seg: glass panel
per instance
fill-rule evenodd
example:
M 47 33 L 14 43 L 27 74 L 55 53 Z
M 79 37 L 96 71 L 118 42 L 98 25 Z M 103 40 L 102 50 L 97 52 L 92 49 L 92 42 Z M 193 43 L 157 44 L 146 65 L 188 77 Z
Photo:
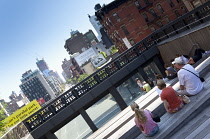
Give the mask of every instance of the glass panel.
M 136 78 L 140 79 L 142 82 L 143 80 L 142 76 L 138 73 L 136 74 L 129 79 L 119 86 L 117 88 L 118 91 L 128 106 L 135 100 L 144 94 L 146 93 L 142 91 L 138 86 L 136 82 Z
M 116 103 L 114 98 L 109 94 L 107 95 L 92 106 L 86 110 L 87 113 L 90 117 L 96 126 L 99 128 L 109 121 L 111 119 L 117 114 L 121 111 L 117 103 Z
M 155 79 L 156 81 L 154 73 L 160 74 L 161 76 L 161 73 L 154 62 L 152 62 L 144 68 L 144 70 L 151 82 L 152 81 L 154 85 Z
M 56 133 L 55 131 L 55 135 L 56 135 L 58 139 L 70 139 L 70 138 L 74 139 L 78 139 L 87 138 L 91 133 L 92 135 L 92 131 L 86 123 L 82 116 L 80 115 L 78 116 L 73 120 L 64 126 L 59 130 Z

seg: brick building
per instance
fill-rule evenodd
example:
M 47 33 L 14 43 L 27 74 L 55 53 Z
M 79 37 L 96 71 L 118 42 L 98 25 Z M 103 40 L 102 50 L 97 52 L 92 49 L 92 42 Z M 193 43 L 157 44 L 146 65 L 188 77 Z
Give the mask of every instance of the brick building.
M 102 7 L 98 3 L 95 7 L 96 12 L 95 14 L 100 22 L 101 23 L 121 54 L 123 52 L 131 46 L 140 41 L 146 37 L 154 31 L 174 20 L 180 16 L 188 12 L 188 10 L 182 0 L 116 0 Z
M 94 31 L 90 30 L 89 31 L 84 34 L 83 34 L 78 31 L 72 31 L 71 33 L 71 37 L 68 39 L 67 39 L 65 44 L 64 47 L 67 51 L 69 54 L 73 54 L 77 52 L 81 53 L 92 46 L 98 43 L 98 39 L 97 38 L 93 32 Z

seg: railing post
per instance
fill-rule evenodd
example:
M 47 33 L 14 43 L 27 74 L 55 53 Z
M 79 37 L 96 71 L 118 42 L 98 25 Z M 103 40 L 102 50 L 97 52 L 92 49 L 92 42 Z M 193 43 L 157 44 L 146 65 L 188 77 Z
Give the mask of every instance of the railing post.
M 152 58 L 154 59 L 153 60 L 156 65 L 160 71 L 163 76 L 165 77 L 166 75 L 163 63 L 164 62 L 160 61 L 160 59 L 156 56 Z
M 190 28 L 184 19 L 182 19 L 183 24 L 188 28 L 186 29 L 190 29 Z
M 91 90 L 90 89 L 86 82 L 83 83 L 83 84 L 87 90 Z
M 203 23 L 203 19 L 202 21 L 201 18 L 199 14 L 199 11 L 196 11 L 194 14 L 196 18 L 197 21 L 198 19 L 200 23 Z
M 173 24 L 172 26 L 171 26 L 175 33 L 178 34 L 178 33 L 175 27 L 174 26 Z
M 80 113 L 86 122 L 93 132 L 95 132 L 97 129 L 98 131 L 98 129 L 94 123 L 84 109 L 83 108 L 79 110 Z
M 116 88 L 112 86 L 113 87 L 109 88 L 109 91 L 110 93 L 114 98 L 122 111 L 123 110 L 128 107 L 127 106 L 127 105 L 120 94 L 119 93 Z
M 79 96 L 76 90 L 74 88 L 72 91 L 73 96 L 76 96 L 74 97 L 79 98 Z
M 147 81 L 148 77 L 143 68 L 141 67 L 140 67 L 137 69 L 138 71 L 145 81 Z
M 66 99 L 62 97 L 61 100 L 62 103 L 65 104 L 66 107 L 67 105 Z
M 99 77 L 97 74 L 95 76 L 94 74 L 94 78 L 98 84 L 101 82 Z
M 120 69 L 121 69 L 121 67 L 119 61 L 115 61 L 114 63 L 117 68 Z
M 105 72 L 109 75 L 107 76 L 110 76 L 110 72 L 108 68 L 105 68 Z
M 51 105 L 47 108 L 55 115 L 56 114 L 56 110 L 54 106 L 52 105 Z

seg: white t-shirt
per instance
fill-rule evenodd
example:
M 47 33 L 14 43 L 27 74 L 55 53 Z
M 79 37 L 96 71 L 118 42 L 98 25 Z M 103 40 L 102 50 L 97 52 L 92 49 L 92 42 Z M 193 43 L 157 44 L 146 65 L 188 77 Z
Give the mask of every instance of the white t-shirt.
M 155 88 L 155 89 L 159 96 L 160 96 L 161 92 L 162 94 L 162 90 L 160 90 L 156 85 Z
M 143 88 L 143 84 L 142 84 L 138 82 L 137 83 L 140 88 Z
M 186 65 L 183 68 L 187 69 L 187 70 L 181 69 L 178 71 L 178 79 L 179 79 L 179 83 L 180 83 L 180 85 L 184 85 L 185 88 L 188 93 L 192 95 L 194 95 L 198 93 L 203 89 L 203 84 L 197 76 L 194 75 L 193 73 L 194 73 L 199 76 L 199 75 L 191 65 L 188 64 Z M 189 70 L 188 72 L 187 70 Z M 189 72 L 190 70 L 191 72 Z M 193 73 L 190 73 L 193 72 Z

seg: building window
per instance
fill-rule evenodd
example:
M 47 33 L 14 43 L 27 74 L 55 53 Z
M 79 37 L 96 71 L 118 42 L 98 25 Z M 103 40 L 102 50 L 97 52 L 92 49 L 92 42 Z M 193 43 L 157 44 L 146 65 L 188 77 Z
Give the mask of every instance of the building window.
M 113 15 L 118 22 L 120 22 L 120 19 L 118 15 L 116 14 L 118 13 L 114 13 Z
M 192 3 L 192 4 L 195 9 L 197 7 L 203 4 L 199 1 L 201 0 L 195 0 L 190 2 Z
M 157 17 L 157 15 L 153 9 L 151 9 L 149 10 L 151 14 L 155 17 Z
M 135 6 L 139 9 L 141 9 L 141 6 L 137 0 L 134 1 Z
M 113 25 L 110 19 L 108 17 L 108 22 L 109 22 L 112 27 Z
M 126 28 L 127 27 L 123 26 L 121 28 L 125 34 L 125 35 L 129 35 L 130 34 Z
M 110 28 L 108 22 L 105 22 L 108 28 L 109 30 Z
M 163 25 L 161 21 L 157 21 L 159 22 L 155 22 L 157 23 L 159 27 L 162 27 Z
M 161 13 L 164 13 L 164 11 L 160 4 L 158 4 L 157 7 Z
M 174 7 L 174 5 L 172 1 L 171 0 L 167 0 L 170 6 L 173 7 Z
M 180 4 L 181 0 L 176 0 L 178 4 L 179 2 Z
M 120 36 L 118 32 L 119 31 L 115 31 L 115 33 L 120 39 Z
M 187 11 L 182 5 L 181 10 L 184 12 L 182 13 L 187 13 Z
M 135 41 L 132 39 L 130 39 L 130 44 L 133 45 L 135 44 Z
M 149 4 L 148 0 L 144 0 L 144 2 L 147 6 Z
M 177 17 L 181 16 L 179 12 L 177 11 L 179 10 L 175 10 L 174 13 L 175 13 Z
M 143 13 L 142 15 L 147 23 L 148 21 L 149 23 L 149 19 L 147 15 L 145 14 L 147 13 Z
M 164 18 L 167 23 L 171 22 L 170 21 L 168 17 L 166 17 Z
M 155 29 L 153 26 L 152 26 L 150 27 L 151 31 L 153 31 L 154 33 Z

